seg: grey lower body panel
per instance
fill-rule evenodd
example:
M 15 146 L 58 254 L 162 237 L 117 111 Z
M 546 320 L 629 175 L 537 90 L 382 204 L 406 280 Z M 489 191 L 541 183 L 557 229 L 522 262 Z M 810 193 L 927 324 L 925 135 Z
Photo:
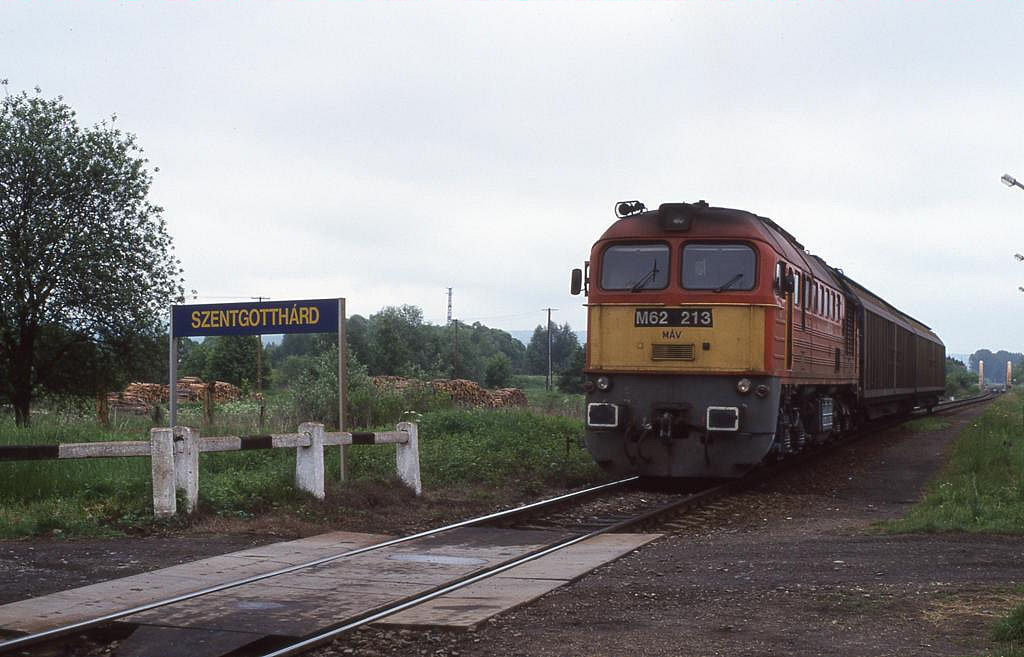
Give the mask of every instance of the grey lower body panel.
M 744 377 L 735 375 L 677 375 L 611 374 L 612 387 L 606 391 L 595 391 L 587 395 L 588 409 L 599 411 L 592 415 L 595 423 L 609 426 L 587 426 L 585 442 L 594 459 L 604 468 L 613 474 L 681 478 L 736 478 L 762 461 L 771 449 L 777 425 L 781 386 L 777 377 L 748 376 L 752 387 L 746 395 L 737 391 L 737 382 Z M 735 426 L 735 430 L 708 430 L 708 407 L 712 409 L 713 426 Z M 735 411 L 735 424 L 715 421 L 715 414 L 727 414 Z M 755 392 L 760 385 L 765 394 L 759 397 Z M 602 405 L 614 405 L 614 410 Z

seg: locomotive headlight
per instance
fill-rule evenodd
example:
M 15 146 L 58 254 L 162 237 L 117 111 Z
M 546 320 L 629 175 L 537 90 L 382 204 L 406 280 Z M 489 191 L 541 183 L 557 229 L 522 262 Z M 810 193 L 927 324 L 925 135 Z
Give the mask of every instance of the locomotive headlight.
M 599 390 L 604 391 L 609 390 L 611 386 L 611 382 L 608 376 L 599 376 L 596 380 L 596 385 Z
M 765 397 L 769 394 L 770 390 L 767 385 L 762 384 L 758 385 L 755 391 L 755 395 L 761 398 Z
M 752 383 L 748 378 L 741 378 L 737 383 L 737 391 L 742 394 L 746 394 L 750 392 Z

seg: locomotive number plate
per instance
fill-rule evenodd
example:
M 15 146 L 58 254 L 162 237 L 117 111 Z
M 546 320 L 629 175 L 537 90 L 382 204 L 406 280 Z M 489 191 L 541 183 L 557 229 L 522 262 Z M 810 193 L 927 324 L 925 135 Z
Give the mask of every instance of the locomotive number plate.
M 673 309 L 658 308 L 636 308 L 634 327 L 713 327 L 712 309 L 706 308 Z

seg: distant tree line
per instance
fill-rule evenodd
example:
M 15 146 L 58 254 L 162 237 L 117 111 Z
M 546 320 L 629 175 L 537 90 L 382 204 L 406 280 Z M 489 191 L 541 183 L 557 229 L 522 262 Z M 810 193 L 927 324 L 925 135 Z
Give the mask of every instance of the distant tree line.
M 1011 363 L 1012 368 L 1020 368 L 1024 360 L 1024 353 L 1014 353 L 1003 350 L 994 353 L 987 349 L 980 349 L 969 356 L 969 370 L 977 375 L 979 368 L 979 363 L 984 362 L 984 372 L 986 381 L 998 384 L 1005 383 L 1005 376 L 1007 363 Z
M 546 374 L 548 363 L 548 334 L 543 326 L 537 325 L 527 346 L 506 332 L 477 323 L 470 324 L 454 321 L 449 325 L 425 324 L 421 309 L 412 305 L 388 306 L 367 318 L 357 314 L 347 320 L 347 334 L 351 361 L 370 375 L 393 375 L 419 379 L 464 378 L 492 388 L 512 385 L 514 376 L 520 374 Z M 217 336 L 202 341 L 184 340 L 181 349 L 180 375 L 227 381 L 251 391 L 257 380 L 257 360 L 263 362 L 259 375 L 265 386 L 285 387 L 309 373 L 337 343 L 334 334 L 289 334 L 279 344 L 263 346 L 262 358 L 258 358 L 259 340 L 252 336 Z M 569 324 L 551 324 L 551 361 L 556 384 L 566 391 L 578 391 L 582 384 L 583 350 Z

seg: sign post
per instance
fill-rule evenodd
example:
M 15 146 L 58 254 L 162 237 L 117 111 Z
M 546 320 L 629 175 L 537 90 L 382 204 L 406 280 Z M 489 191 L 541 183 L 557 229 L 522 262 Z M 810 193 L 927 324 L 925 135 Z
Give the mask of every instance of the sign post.
M 347 337 L 345 321 L 346 313 L 345 298 L 338 298 L 338 322 L 337 331 L 338 353 L 339 391 L 339 431 L 346 431 L 347 385 L 342 385 L 342 378 L 347 371 Z M 348 445 L 340 445 L 339 450 L 340 463 L 339 470 L 340 480 L 344 482 L 348 479 Z
M 173 320 L 169 331 L 169 377 L 170 381 L 169 390 L 169 427 L 176 427 L 177 400 L 176 389 L 178 358 L 178 340 L 174 332 Z M 171 308 L 172 317 L 176 306 L 172 305 Z
M 177 385 L 178 339 L 182 337 L 228 335 L 248 335 L 338 332 L 339 432 L 345 429 L 345 409 L 347 402 L 347 385 L 346 374 L 347 352 L 345 298 L 333 299 L 263 301 L 221 304 L 172 305 L 169 338 L 169 419 L 171 428 L 177 426 Z M 347 474 L 346 455 L 342 446 L 341 474 L 344 481 Z

